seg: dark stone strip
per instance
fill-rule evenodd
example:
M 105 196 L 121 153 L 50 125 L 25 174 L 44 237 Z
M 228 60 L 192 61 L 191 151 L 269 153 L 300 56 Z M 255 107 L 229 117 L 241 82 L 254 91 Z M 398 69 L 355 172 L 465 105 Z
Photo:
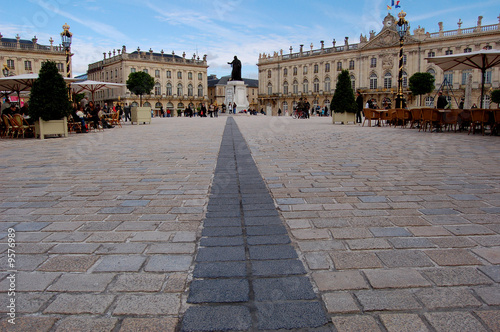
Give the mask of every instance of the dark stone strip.
M 228 118 L 223 136 L 213 180 L 201 239 L 187 301 L 191 305 L 187 310 L 180 324 L 180 331 L 248 331 L 267 330 L 314 331 L 318 328 L 325 328 L 328 323 L 323 304 L 315 293 L 302 263 L 299 259 L 272 199 L 252 157 L 249 149 L 233 118 Z

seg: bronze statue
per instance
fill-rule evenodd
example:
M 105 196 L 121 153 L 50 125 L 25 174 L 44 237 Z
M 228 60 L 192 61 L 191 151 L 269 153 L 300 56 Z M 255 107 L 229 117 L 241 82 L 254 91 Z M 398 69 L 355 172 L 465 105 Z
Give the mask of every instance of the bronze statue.
M 234 60 L 231 62 L 227 62 L 232 66 L 231 79 L 233 81 L 242 81 L 241 74 L 241 66 L 242 68 L 241 61 L 236 57 L 238 56 L 234 56 Z

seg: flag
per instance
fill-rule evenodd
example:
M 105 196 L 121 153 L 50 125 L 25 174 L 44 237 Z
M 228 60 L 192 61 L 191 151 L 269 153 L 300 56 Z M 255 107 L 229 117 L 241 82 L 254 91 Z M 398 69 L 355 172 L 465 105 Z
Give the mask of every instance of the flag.
M 387 10 L 391 10 L 393 8 L 391 6 L 387 5 Z
M 400 4 L 399 6 L 400 1 L 399 0 L 397 1 L 396 2 L 395 8 L 401 8 Z
M 394 0 L 391 0 L 391 6 L 394 6 Z

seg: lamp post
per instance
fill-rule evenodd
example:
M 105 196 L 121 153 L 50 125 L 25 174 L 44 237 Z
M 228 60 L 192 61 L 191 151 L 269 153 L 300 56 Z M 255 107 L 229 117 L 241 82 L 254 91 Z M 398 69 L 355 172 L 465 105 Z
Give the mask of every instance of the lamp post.
M 64 26 L 63 24 L 63 32 L 61 33 L 62 43 L 63 46 L 65 50 L 66 58 L 66 75 L 69 79 L 71 76 L 71 50 L 70 50 L 72 39 L 72 33 L 68 31 L 70 27 L 66 22 Z M 72 100 L 71 95 L 71 89 L 69 85 L 68 88 L 68 92 L 70 101 Z
M 2 72 L 4 76 L 4 77 L 8 77 L 10 72 L 10 71 L 6 64 L 4 64 L 3 67 Z
M 398 90 L 396 98 L 396 108 L 403 108 L 403 99 L 404 101 L 403 92 L 402 76 L 403 72 L 403 52 L 404 38 L 408 30 L 409 26 L 409 22 L 405 20 L 406 12 L 402 11 L 398 14 L 399 20 L 396 27 L 400 40 L 399 65 L 398 84 Z

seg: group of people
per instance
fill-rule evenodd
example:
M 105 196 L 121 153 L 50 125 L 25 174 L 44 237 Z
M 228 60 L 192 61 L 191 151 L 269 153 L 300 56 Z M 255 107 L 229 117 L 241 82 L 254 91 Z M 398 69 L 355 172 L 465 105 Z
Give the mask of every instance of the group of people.
M 19 114 L 23 116 L 23 117 L 29 124 L 33 124 L 34 120 L 30 118 L 28 111 L 28 103 L 24 103 L 22 107 L 19 108 L 18 104 L 13 102 L 10 102 L 10 98 L 9 100 L 8 96 L 2 104 L 1 109 L 1 114 L 3 115 L 7 115 L 12 116 L 15 114 Z
M 88 101 L 84 99 L 79 103 L 73 103 L 72 115 L 73 121 L 81 123 L 81 132 L 84 133 L 88 132 L 89 128 L 89 124 L 93 126 L 94 129 L 103 128 L 101 129 L 113 128 L 115 127 L 107 122 L 106 118 L 107 116 L 113 113 L 118 113 L 118 116 L 121 116 L 122 109 L 120 104 L 113 105 L 112 107 L 108 108 L 107 102 L 101 107 L 98 103 L 97 105 L 92 101 Z M 128 107 L 127 103 L 125 107 Z

